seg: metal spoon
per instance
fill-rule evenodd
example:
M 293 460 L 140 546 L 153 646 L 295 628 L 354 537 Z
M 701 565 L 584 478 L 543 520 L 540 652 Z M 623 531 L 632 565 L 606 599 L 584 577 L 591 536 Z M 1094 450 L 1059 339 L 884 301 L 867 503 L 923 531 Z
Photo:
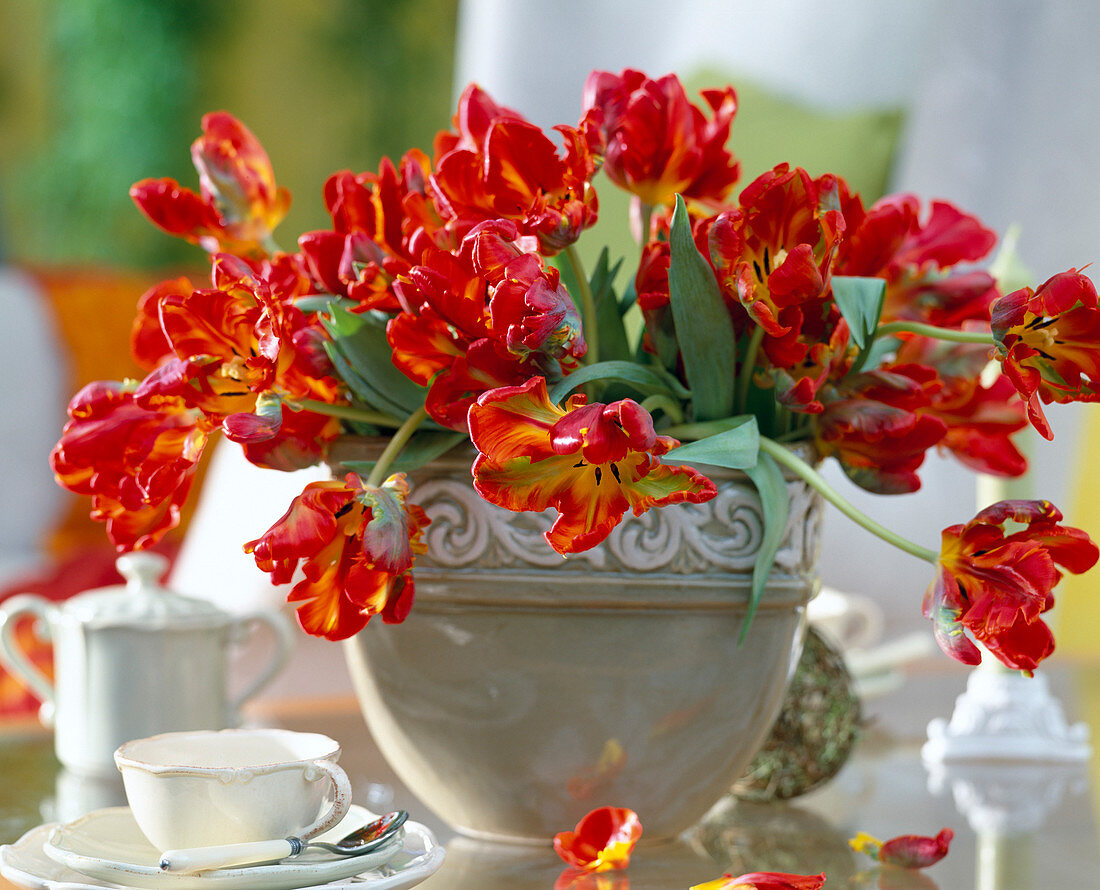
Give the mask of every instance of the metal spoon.
M 282 839 L 197 848 L 166 851 L 161 855 L 158 868 L 167 873 L 186 874 L 213 869 L 278 861 L 297 856 L 309 849 L 321 849 L 340 856 L 357 856 L 377 850 L 393 838 L 403 826 L 408 817 L 407 811 L 401 810 L 388 813 L 350 833 L 335 843 L 303 840 L 293 836 Z

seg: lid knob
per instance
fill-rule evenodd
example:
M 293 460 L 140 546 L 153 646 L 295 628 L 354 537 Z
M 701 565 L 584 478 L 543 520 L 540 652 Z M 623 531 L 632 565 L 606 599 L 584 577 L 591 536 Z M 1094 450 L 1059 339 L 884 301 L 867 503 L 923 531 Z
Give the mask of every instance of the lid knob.
M 120 556 L 116 561 L 116 566 L 118 570 L 126 580 L 128 589 L 131 593 L 156 592 L 159 588 L 159 579 L 169 565 L 169 560 L 160 553 L 135 551 Z

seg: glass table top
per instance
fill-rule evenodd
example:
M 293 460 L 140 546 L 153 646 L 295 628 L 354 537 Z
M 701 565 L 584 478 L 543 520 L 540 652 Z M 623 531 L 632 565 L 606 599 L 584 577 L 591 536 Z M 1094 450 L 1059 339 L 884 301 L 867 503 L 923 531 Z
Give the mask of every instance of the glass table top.
M 929 719 L 950 716 L 956 698 L 964 689 L 968 672 L 941 658 L 918 664 L 895 689 L 864 701 L 865 731 L 851 759 L 830 783 L 788 803 L 752 803 L 728 799 L 719 804 L 701 825 L 675 842 L 640 844 L 627 871 L 607 873 L 599 881 L 576 885 L 575 890 L 659 890 L 688 887 L 730 873 L 773 871 L 827 874 L 826 888 L 886 888 L 892 890 L 1036 890 L 1100 887 L 1100 834 L 1096 825 L 1100 798 L 1100 754 L 1080 763 L 979 761 L 929 767 L 919 756 Z M 549 846 L 495 844 L 457 836 L 407 790 L 380 757 L 352 700 L 342 698 L 262 703 L 247 714 L 249 723 L 323 732 L 342 742 L 342 762 L 352 781 L 356 801 L 373 810 L 403 808 L 433 830 L 448 849 L 443 868 L 421 885 L 428 890 L 552 890 L 564 866 Z M 0 741 L 0 842 L 9 843 L 42 821 L 68 821 L 92 809 L 126 802 L 118 781 L 86 781 L 59 768 L 48 732 L 23 726 Z M 883 839 L 909 833 L 932 835 L 945 826 L 954 829 L 955 839 L 947 859 L 922 872 L 879 871 L 867 856 L 851 852 L 846 841 L 861 830 Z M 1094 721 L 1093 739 L 1100 739 L 1100 664 L 1060 664 L 1048 671 L 1051 688 L 1071 722 Z

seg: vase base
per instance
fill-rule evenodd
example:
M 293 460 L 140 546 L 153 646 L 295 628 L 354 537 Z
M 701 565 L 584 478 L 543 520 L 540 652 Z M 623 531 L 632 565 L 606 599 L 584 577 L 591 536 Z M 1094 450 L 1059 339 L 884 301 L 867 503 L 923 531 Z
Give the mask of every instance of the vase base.
M 455 825 L 451 827 L 460 835 L 466 838 L 484 843 L 499 844 L 517 847 L 546 847 L 552 845 L 552 838 L 540 837 L 531 837 L 483 831 Z

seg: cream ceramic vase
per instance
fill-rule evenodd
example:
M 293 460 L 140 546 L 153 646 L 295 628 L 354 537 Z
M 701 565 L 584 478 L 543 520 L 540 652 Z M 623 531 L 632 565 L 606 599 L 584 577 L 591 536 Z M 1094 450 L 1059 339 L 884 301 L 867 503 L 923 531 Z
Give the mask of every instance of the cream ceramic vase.
M 719 486 L 718 496 L 706 504 L 664 507 L 624 521 L 602 545 L 564 560 L 541 539 L 556 514 L 516 514 L 483 502 L 470 485 L 471 454 L 460 452 L 411 475 L 413 498 L 433 520 L 425 534 L 430 551 L 415 564 L 416 600 L 411 614 L 401 626 L 374 622 L 346 644 L 346 655 L 365 719 L 385 758 L 414 793 L 459 832 L 477 838 L 546 842 L 598 805 L 626 806 L 640 813 L 648 840 L 674 836 L 695 824 L 743 772 L 774 721 L 801 648 L 807 602 L 816 590 L 822 501 L 799 480 L 787 480 L 792 510 L 777 562 L 745 642 L 738 645 L 763 526 L 760 500 L 743 473 L 705 468 Z M 337 449 L 334 461 L 371 458 L 351 446 Z

